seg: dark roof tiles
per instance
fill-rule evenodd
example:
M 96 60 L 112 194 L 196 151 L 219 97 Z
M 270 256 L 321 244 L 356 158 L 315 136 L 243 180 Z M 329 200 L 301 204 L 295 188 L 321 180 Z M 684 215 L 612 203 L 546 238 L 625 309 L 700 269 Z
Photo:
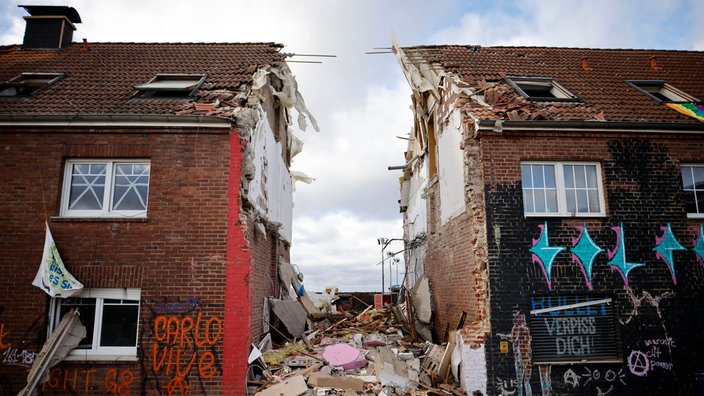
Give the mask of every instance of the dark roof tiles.
M 411 59 L 421 58 L 435 66 L 458 75 L 471 86 L 480 87 L 483 81 L 500 82 L 506 76 L 551 77 L 582 100 L 580 104 L 546 103 L 525 103 L 527 119 L 595 119 L 603 118 L 609 121 L 682 122 L 700 122 L 695 119 L 685 116 L 646 96 L 628 85 L 625 80 L 662 80 L 699 99 L 704 101 L 704 52 L 664 50 L 557 48 L 541 47 L 487 47 L 452 45 L 438 46 L 423 46 L 402 48 Z M 476 104 L 470 106 L 472 111 L 481 118 L 509 119 L 506 108 L 482 108 Z M 514 91 L 510 90 L 509 95 L 518 96 Z
M 147 82 L 157 74 L 208 74 L 208 79 L 202 88 L 238 91 L 243 84 L 251 84 L 254 71 L 260 66 L 280 64 L 285 61 L 286 55 L 280 52 L 282 45 L 273 43 L 87 43 L 87 50 L 83 44 L 75 43 L 61 51 L 51 50 L 24 50 L 18 45 L 0 47 L 0 81 L 6 81 L 24 72 L 44 72 L 67 73 L 67 77 L 30 98 L 12 97 L 0 97 L 0 114 L 175 114 L 188 99 L 151 99 L 135 98 L 133 86 Z

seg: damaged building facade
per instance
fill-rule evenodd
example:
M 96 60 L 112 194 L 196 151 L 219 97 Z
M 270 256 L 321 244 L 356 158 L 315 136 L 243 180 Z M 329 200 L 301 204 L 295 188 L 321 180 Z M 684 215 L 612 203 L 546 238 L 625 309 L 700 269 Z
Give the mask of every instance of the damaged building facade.
M 401 179 L 401 209 L 404 221 L 408 288 L 427 281 L 432 294 L 433 330 L 437 343 L 456 337 L 461 363 L 459 379 L 466 392 L 491 395 L 572 394 L 694 394 L 702 385 L 704 347 L 700 341 L 704 320 L 704 225 L 704 106 L 704 52 L 684 51 L 517 47 L 443 46 L 395 47 L 394 52 L 412 90 L 412 107 L 415 118 L 403 167 Z
M 307 121 L 318 127 L 306 109 L 279 43 L 72 43 L 73 32 L 81 19 L 75 8 L 55 6 L 24 6 L 29 15 L 23 44 L 0 47 L 0 247 L 5 257 L 1 281 L 6 291 L 0 299 L 0 345 L 3 355 L 0 377 L 4 394 L 16 394 L 26 386 L 28 371 L 45 373 L 34 389 L 44 394 L 244 394 L 251 342 L 258 342 L 267 329 L 266 297 L 277 297 L 287 288 L 280 285 L 277 268 L 288 264 L 291 239 L 293 172 L 288 168 L 302 144 L 291 131 L 294 119 L 303 130 Z M 41 287 L 33 286 L 49 229 L 64 265 L 61 269 L 56 259 L 48 266 L 52 282 L 69 273 L 84 287 L 70 298 L 50 298 Z M 60 358 L 44 344 L 70 309 L 76 308 L 87 331 L 77 348 Z

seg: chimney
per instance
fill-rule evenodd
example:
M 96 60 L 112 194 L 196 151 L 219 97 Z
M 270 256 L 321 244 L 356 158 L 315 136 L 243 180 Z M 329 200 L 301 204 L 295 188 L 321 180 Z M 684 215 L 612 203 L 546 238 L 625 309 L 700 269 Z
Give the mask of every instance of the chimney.
M 72 43 L 73 33 L 76 30 L 75 23 L 81 23 L 80 17 L 76 10 L 72 7 L 64 6 L 52 6 L 18 5 L 23 8 L 31 15 L 23 17 L 26 21 L 26 27 L 22 49 L 61 49 Z

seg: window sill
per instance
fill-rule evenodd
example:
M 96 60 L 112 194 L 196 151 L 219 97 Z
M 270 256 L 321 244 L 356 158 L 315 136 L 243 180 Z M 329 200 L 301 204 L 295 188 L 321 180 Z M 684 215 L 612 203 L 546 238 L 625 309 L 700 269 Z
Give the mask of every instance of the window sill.
M 129 355 L 68 355 L 63 361 L 78 362 L 88 362 L 86 361 L 95 362 L 111 363 L 128 362 L 134 362 L 138 361 L 138 357 Z
M 50 218 L 51 221 L 56 223 L 63 222 L 128 222 L 147 223 L 149 218 L 145 217 L 68 217 L 54 216 Z
M 524 218 L 540 218 L 540 217 L 559 218 L 603 218 L 607 215 L 603 213 L 593 214 L 576 214 L 554 213 L 524 213 Z

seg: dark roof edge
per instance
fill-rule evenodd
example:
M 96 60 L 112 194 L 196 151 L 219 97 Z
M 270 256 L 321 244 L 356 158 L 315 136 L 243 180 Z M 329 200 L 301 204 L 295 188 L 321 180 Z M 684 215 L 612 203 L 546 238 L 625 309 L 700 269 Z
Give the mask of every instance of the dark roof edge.
M 510 120 L 494 120 L 484 119 L 478 121 L 478 130 L 491 131 L 514 130 L 538 130 L 585 131 L 593 130 L 623 132 L 679 133 L 704 133 L 704 123 L 699 122 L 681 123 L 655 122 L 619 121 L 598 121 L 576 120 L 537 120 L 532 121 Z
M 62 114 L 50 115 L 39 114 L 35 115 L 20 115 L 0 114 L 0 126 L 33 126 L 37 127 L 46 126 L 130 126 L 153 127 L 187 127 L 210 128 L 232 128 L 234 121 L 230 118 L 196 115 L 150 115 L 138 114 L 134 115 L 116 114 L 84 114 L 66 115 Z

